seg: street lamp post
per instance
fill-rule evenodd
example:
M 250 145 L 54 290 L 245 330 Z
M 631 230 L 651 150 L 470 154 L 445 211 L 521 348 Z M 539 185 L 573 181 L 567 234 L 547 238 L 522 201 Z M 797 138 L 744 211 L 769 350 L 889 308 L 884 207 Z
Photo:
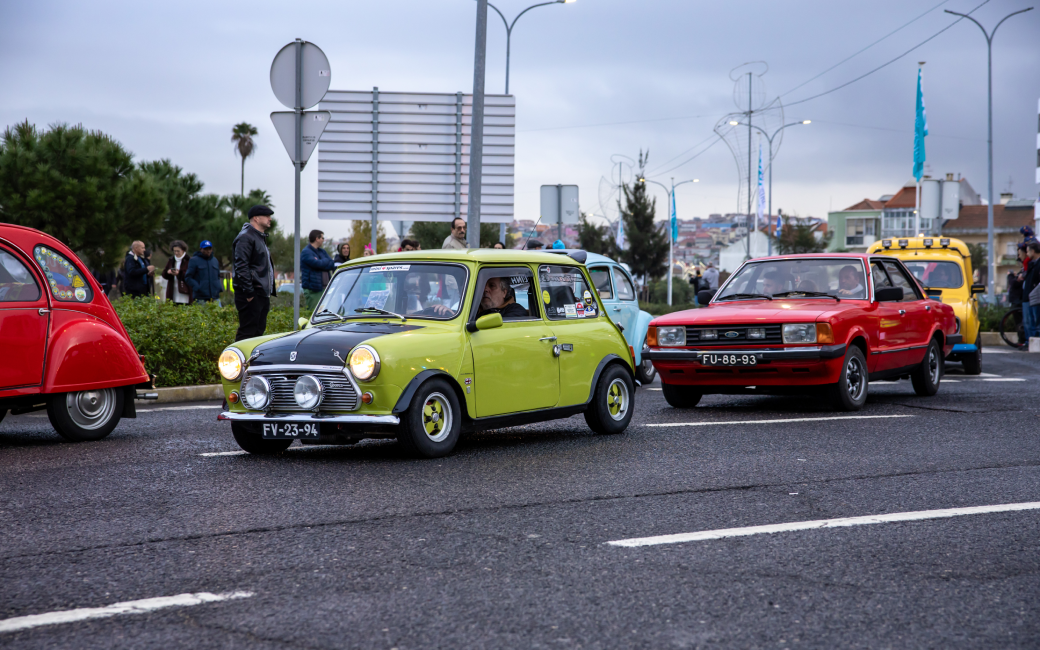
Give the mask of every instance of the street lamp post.
M 671 214 L 669 213 L 668 233 L 669 235 L 669 264 L 667 278 L 667 305 L 672 306 L 672 280 L 674 261 L 673 255 L 674 247 L 674 242 L 671 224 Z M 672 184 L 670 188 L 662 183 L 640 177 L 639 181 L 645 183 L 650 182 L 658 185 L 665 189 L 668 202 L 668 209 L 670 212 L 674 199 L 675 188 L 686 183 L 694 183 L 699 182 L 699 179 L 690 179 L 676 184 L 673 177 L 671 180 Z
M 488 6 L 495 10 L 502 19 L 507 32 L 506 61 L 505 86 L 505 94 L 509 95 L 509 79 L 510 57 L 511 35 L 513 27 L 522 15 L 534 8 L 555 4 L 566 4 L 575 2 L 577 0 L 550 0 L 552 1 L 539 3 L 528 7 L 522 11 L 513 19 L 510 24 L 500 10 L 492 4 L 488 2 Z
M 764 130 L 759 127 L 748 124 L 743 124 L 756 129 L 764 135 L 768 141 L 769 151 L 769 194 L 767 211 L 770 218 L 772 213 L 771 203 L 772 199 L 772 170 L 773 152 L 772 147 L 774 137 L 784 129 L 790 126 L 811 124 L 811 120 L 805 120 L 784 125 L 778 128 L 772 135 L 768 135 Z M 772 241 L 768 238 L 768 254 L 772 256 Z M 730 125 L 739 125 L 744 123 L 730 121 Z M 749 251 L 750 249 L 750 229 L 749 231 Z M 755 228 L 757 231 L 757 218 Z
M 994 203 L 993 184 L 993 132 L 992 77 L 992 40 L 997 30 L 1002 23 L 1012 16 L 1032 10 L 1031 7 L 1009 14 L 999 21 L 989 34 L 977 20 L 968 15 L 946 10 L 947 13 L 971 20 L 982 30 L 987 42 L 988 68 L 988 135 L 987 139 L 988 151 L 988 193 L 987 216 L 987 251 L 988 259 L 987 296 L 989 301 L 993 302 L 995 298 L 996 257 L 994 251 L 994 226 L 993 207 Z

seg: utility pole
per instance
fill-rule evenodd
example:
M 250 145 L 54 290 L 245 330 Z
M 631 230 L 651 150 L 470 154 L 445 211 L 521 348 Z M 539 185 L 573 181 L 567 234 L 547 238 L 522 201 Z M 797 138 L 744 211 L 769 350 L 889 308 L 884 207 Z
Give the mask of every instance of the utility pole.
M 748 235 L 746 251 L 746 259 L 750 259 L 751 255 L 751 235 L 752 231 L 750 227 L 751 203 L 751 180 L 752 146 L 751 140 L 752 132 L 752 73 L 748 71 L 748 85 L 749 89 L 748 106 L 748 175 L 748 184 L 747 188 L 748 192 L 747 209 L 745 221 L 746 228 Z
M 477 0 L 477 10 L 471 130 L 470 163 L 468 193 L 467 220 L 468 244 L 470 248 L 480 248 L 480 218 L 484 101 L 487 20 L 488 0 Z

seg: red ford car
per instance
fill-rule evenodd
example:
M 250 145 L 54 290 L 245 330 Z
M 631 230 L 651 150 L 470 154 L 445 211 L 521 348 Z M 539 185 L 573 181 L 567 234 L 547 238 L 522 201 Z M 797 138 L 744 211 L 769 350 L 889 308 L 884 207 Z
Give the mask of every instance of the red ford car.
M 744 262 L 703 308 L 656 317 L 650 324 L 642 356 L 651 359 L 661 378 L 665 399 L 675 408 L 695 407 L 703 394 L 774 394 L 805 391 L 811 387 L 826 389 L 838 409 L 859 410 L 866 402 L 869 381 L 910 378 L 917 395 L 931 396 L 937 392 L 944 370 L 943 360 L 961 339 L 952 308 L 928 297 L 899 259 L 882 255 L 816 254 L 761 258 Z M 711 295 L 703 291 L 698 300 L 706 303 Z
M 52 425 L 61 436 L 70 441 L 98 440 L 108 435 L 123 417 L 134 418 L 136 388 L 151 383 L 142 361 L 107 297 L 81 261 L 63 243 L 35 229 L 0 223 L 0 421 L 8 411 L 17 414 L 46 408 Z

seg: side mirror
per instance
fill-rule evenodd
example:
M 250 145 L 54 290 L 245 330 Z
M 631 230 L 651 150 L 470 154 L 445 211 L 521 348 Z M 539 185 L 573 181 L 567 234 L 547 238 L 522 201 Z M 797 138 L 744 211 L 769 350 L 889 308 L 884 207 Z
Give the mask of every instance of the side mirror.
M 503 319 L 501 313 L 494 313 L 482 316 L 476 320 L 475 325 L 476 330 L 485 330 L 497 328 L 503 326 Z
M 701 290 L 696 293 L 697 300 L 699 304 L 704 305 L 708 304 L 714 296 L 715 292 L 709 289 L 705 290 Z
M 875 293 L 875 299 L 879 302 L 903 301 L 904 291 L 902 287 L 884 287 L 876 290 Z
M 973 284 L 971 287 L 971 294 L 973 295 L 977 294 L 986 293 L 987 290 L 986 285 L 980 284 Z
M 304 317 L 300 317 L 298 320 L 298 327 L 301 329 L 305 328 L 309 321 L 308 319 Z

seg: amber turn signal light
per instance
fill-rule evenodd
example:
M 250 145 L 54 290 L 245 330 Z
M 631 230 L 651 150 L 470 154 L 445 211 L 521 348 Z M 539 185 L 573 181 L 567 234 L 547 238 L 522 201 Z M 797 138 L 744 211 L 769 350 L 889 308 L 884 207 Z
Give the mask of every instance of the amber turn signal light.
M 232 391 L 228 397 L 228 402 L 234 404 L 239 402 L 239 395 L 237 391 Z
M 657 329 L 654 325 L 648 328 L 646 338 L 646 342 L 648 346 L 654 347 L 658 345 L 657 336 Z
M 374 396 L 371 392 L 364 392 L 361 397 L 361 401 L 365 404 L 370 404 L 373 402 Z
M 834 338 L 831 326 L 827 323 L 816 323 L 817 335 L 817 343 L 822 344 L 834 344 Z

